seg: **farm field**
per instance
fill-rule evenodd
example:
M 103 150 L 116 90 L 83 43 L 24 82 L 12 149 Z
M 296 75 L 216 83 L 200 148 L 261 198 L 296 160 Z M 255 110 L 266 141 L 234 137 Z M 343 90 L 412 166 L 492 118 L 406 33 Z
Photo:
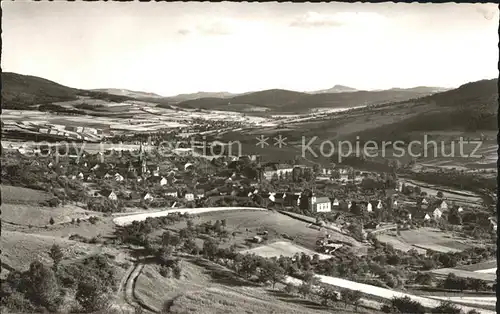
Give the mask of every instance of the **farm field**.
M 242 244 L 248 239 L 254 236 L 259 232 L 268 231 L 268 241 L 283 239 L 282 235 L 286 234 L 289 238 L 293 239 L 292 243 L 303 247 L 310 250 L 315 250 L 317 239 L 323 237 L 327 234 L 330 234 L 332 240 L 338 240 L 352 244 L 354 250 L 362 249 L 362 244 L 352 238 L 339 233 L 325 229 L 320 231 L 316 229 L 309 228 L 307 223 L 301 221 L 273 211 L 267 211 L 238 210 L 236 211 L 224 211 L 205 213 L 196 216 L 193 223 L 198 224 L 209 221 L 213 222 L 224 219 L 226 220 L 227 229 L 229 232 L 236 231 L 241 232 L 230 242 Z M 186 227 L 186 222 L 181 222 L 171 227 L 179 229 Z
M 496 279 L 496 273 L 486 273 L 474 271 L 470 271 L 462 270 L 454 268 L 442 268 L 438 269 L 435 269 L 428 271 L 438 276 L 442 276 L 444 277 L 451 273 L 455 274 L 458 277 L 462 277 L 467 278 L 467 277 L 480 279 L 483 280 L 490 282 L 494 282 Z
M 490 260 L 492 261 L 488 261 L 474 264 L 468 265 L 464 265 L 456 267 L 456 269 L 464 270 L 469 271 L 473 271 L 475 272 L 484 270 L 488 270 L 493 269 L 497 267 L 497 260 Z
M 489 310 L 495 310 L 496 308 L 497 296 L 489 297 L 451 297 L 437 296 L 433 296 L 429 298 L 431 298 L 439 300 L 448 301 L 458 304 L 462 304 L 467 305 L 483 308 Z
M 269 244 L 256 247 L 251 249 L 240 251 L 240 253 L 254 254 L 260 256 L 267 258 L 283 256 L 288 257 L 292 257 L 296 254 L 300 254 L 303 253 L 307 255 L 313 256 L 314 254 L 318 254 L 320 259 L 327 259 L 331 258 L 331 255 L 323 254 L 301 247 L 285 241 L 278 241 Z
M 384 234 L 377 235 L 377 237 L 380 241 L 392 244 L 394 248 L 406 251 L 414 248 L 423 253 L 428 249 L 441 252 L 458 252 L 478 244 L 471 241 L 437 229 L 425 227 L 413 230 L 406 230 L 400 231 L 400 235 L 396 235 L 396 232 L 392 232 Z
M 408 185 L 415 186 L 419 186 L 422 192 L 426 192 L 429 195 L 436 195 L 438 191 L 442 192 L 445 199 L 465 202 L 466 203 L 473 203 L 480 204 L 482 200 L 480 196 L 476 194 L 469 191 L 460 191 L 447 187 L 436 186 L 419 181 L 407 179 L 401 179 L 401 183 L 402 182 Z

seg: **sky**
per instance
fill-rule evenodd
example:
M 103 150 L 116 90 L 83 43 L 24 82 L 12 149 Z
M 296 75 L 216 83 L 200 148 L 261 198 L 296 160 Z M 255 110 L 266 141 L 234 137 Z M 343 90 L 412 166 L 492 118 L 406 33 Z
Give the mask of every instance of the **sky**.
M 2 2 L 2 71 L 42 77 L 74 88 L 119 88 L 157 93 L 164 96 L 202 91 L 218 92 L 225 91 L 236 93 L 276 88 L 304 91 L 326 89 L 338 84 L 366 90 L 423 86 L 456 87 L 467 82 L 498 77 L 498 7 L 494 4 L 430 4 L 304 3 L 178 3 L 62 2 Z

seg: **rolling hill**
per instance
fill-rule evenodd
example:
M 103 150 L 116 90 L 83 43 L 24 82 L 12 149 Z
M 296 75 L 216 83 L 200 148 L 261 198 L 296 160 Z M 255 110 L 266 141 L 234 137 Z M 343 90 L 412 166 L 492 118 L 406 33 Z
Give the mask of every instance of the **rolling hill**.
M 361 108 L 347 113 L 342 113 L 334 117 L 329 117 L 321 121 L 314 121 L 298 124 L 293 132 L 305 136 L 317 136 L 330 139 L 354 140 L 358 135 L 360 139 L 383 140 L 400 140 L 407 141 L 413 136 L 420 138 L 423 133 L 439 131 L 452 131 L 465 132 L 492 131 L 498 129 L 497 117 L 498 99 L 498 79 L 479 81 L 465 84 L 456 89 L 438 93 L 410 100 L 370 107 Z M 289 138 L 294 138 L 293 134 L 283 133 Z
M 264 107 L 276 112 L 305 112 L 315 108 L 348 108 L 365 105 L 369 105 L 403 101 L 430 95 L 432 93 L 427 90 L 397 90 L 375 91 L 358 91 L 312 94 L 279 89 L 271 89 L 237 96 L 229 98 L 218 98 L 214 97 L 191 100 L 178 103 L 178 107 L 202 109 L 223 110 L 235 110 L 230 106 L 239 105 L 247 105 L 260 107 Z
M 112 102 L 119 102 L 134 99 L 129 97 L 109 94 L 104 92 L 84 90 L 68 87 L 46 79 L 38 77 L 8 72 L 2 73 L 2 109 L 11 109 L 34 110 L 38 109 L 38 105 L 48 105 L 56 102 L 60 102 L 76 100 L 79 97 L 87 97 L 95 99 L 100 99 Z

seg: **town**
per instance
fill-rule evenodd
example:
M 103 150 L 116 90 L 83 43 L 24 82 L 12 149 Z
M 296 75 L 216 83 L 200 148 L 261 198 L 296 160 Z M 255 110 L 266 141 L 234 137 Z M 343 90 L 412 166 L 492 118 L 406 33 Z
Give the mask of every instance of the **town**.
M 11 1 L 2 3 L 1 198 L 1 266 L 0 309 L 1 313 L 212 314 L 396 313 L 490 314 L 497 313 L 498 99 L 498 7 L 492 4 L 305 3 L 111 2 L 35 2 Z

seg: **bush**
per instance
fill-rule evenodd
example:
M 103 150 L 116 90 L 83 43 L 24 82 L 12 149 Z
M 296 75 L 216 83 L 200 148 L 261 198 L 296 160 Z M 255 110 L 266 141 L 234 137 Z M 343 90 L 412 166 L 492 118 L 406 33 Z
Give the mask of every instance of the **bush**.
M 439 305 L 439 306 L 432 309 L 431 311 L 432 313 L 445 314 L 460 314 L 462 313 L 461 309 L 457 307 L 457 306 L 450 302 L 444 302 Z
M 423 305 L 418 302 L 413 300 L 406 296 L 401 298 L 394 297 L 391 301 L 392 308 L 397 309 L 399 312 L 404 313 L 408 313 L 423 314 L 425 313 L 425 309 Z

